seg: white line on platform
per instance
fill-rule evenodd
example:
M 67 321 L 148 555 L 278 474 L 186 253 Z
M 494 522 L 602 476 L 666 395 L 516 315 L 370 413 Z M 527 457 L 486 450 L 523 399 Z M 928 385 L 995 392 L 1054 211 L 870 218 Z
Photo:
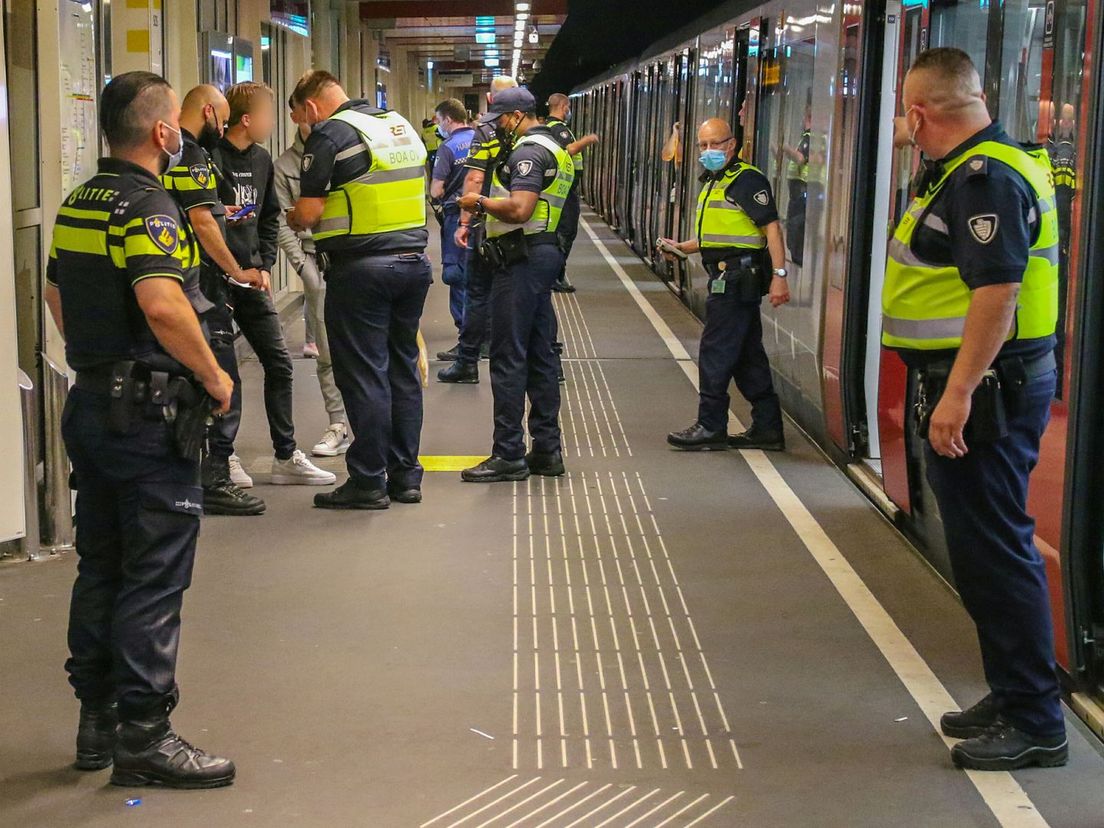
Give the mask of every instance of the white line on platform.
M 440 820 L 507 783 L 518 777 L 516 773 L 481 791 L 467 800 L 455 806 L 422 824 L 419 828 L 425 828 Z
M 753 450 L 740 452 L 759 482 L 771 497 L 816 562 L 821 568 L 934 728 L 939 733 L 939 718 L 944 711 L 958 708 L 954 700 L 941 682 L 779 472 L 764 452 Z M 1000 824 L 1006 828 L 1043 828 L 1048 825 L 1017 781 L 1007 772 L 969 772 L 967 776 Z M 600 253 L 657 333 L 696 390 L 698 386 L 695 367 L 686 350 L 667 324 L 584 218 L 580 223 Z M 739 420 L 730 411 L 730 419 L 742 430 Z M 954 742 L 944 737 L 949 747 Z

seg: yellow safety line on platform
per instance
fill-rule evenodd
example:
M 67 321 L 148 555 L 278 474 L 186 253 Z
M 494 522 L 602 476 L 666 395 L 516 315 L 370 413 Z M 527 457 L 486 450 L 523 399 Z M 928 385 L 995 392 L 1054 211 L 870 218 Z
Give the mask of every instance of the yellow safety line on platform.
M 476 465 L 486 459 L 486 455 L 481 456 L 419 456 L 419 460 L 426 472 L 457 472 Z

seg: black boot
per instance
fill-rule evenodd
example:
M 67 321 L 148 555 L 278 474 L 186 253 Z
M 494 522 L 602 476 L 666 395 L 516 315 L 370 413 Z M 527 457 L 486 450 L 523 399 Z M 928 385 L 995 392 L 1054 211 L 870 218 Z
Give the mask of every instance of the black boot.
M 458 343 L 452 348 L 446 351 L 437 352 L 437 359 L 441 361 L 456 361 L 459 357 L 459 351 L 460 347 Z
M 952 760 L 958 768 L 987 771 L 1008 771 L 1028 767 L 1055 767 L 1065 765 L 1068 760 L 1068 741 L 1065 734 L 1051 737 L 1031 736 L 999 718 L 997 722 L 983 734 L 956 744 L 951 751 Z
M 386 489 L 363 488 L 351 479 L 332 492 L 316 494 L 314 498 L 314 505 L 318 508 L 337 510 L 384 510 L 389 508 L 390 500 Z
M 180 738 L 172 729 L 167 714 L 162 714 L 150 719 L 121 723 L 114 753 L 114 768 L 110 783 L 121 786 L 139 786 L 158 784 L 171 788 L 198 789 L 219 787 L 232 784 L 235 776 L 235 766 L 231 760 L 209 755 Z
M 80 770 L 101 770 L 111 765 L 117 737 L 118 716 L 117 705 L 111 702 L 82 702 L 76 741 L 76 758 L 74 767 Z
M 684 430 L 668 434 L 666 442 L 677 448 L 688 451 L 713 451 L 726 450 L 728 446 L 728 437 L 724 430 L 716 431 L 707 430 L 699 423 L 695 423 Z
M 459 361 L 455 361 L 448 366 L 440 370 L 437 375 L 438 381 L 442 383 L 459 384 L 479 384 L 479 374 L 477 365 L 473 365 Z
M 527 479 L 531 473 L 524 458 L 516 460 L 508 460 L 495 456 L 491 456 L 476 466 L 462 471 L 461 476 L 465 482 L 489 482 L 518 481 Z
M 561 452 L 557 451 L 545 453 L 533 451 L 526 455 L 525 461 L 531 474 L 549 477 L 557 477 L 566 474 Z
M 999 711 L 994 697 L 991 693 L 966 710 L 946 713 L 941 716 L 940 725 L 943 734 L 952 738 L 967 739 L 982 735 L 990 729 L 997 721 Z
M 572 293 L 576 291 L 576 287 L 568 281 L 566 275 L 563 275 L 556 280 L 552 285 L 552 289 L 554 292 L 567 293 Z
M 783 431 L 769 431 L 758 429 L 754 427 L 740 434 L 734 435 L 728 438 L 729 447 L 735 449 L 757 449 L 767 451 L 785 451 L 785 445 Z
M 206 455 L 201 465 L 201 477 L 204 495 L 204 513 L 210 515 L 253 516 L 263 514 L 267 507 L 262 499 L 246 492 L 231 481 L 229 471 L 228 459 Z
M 387 489 L 390 499 L 395 502 L 406 504 L 417 504 L 422 502 L 422 492 L 420 486 L 414 485 L 401 486 L 397 485 L 393 485 L 389 483 Z

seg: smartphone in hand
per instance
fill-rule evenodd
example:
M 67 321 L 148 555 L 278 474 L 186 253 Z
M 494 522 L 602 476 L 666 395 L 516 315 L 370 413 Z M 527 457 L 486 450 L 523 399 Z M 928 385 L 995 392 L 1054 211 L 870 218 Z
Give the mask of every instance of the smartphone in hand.
M 238 221 L 252 214 L 256 210 L 256 205 L 252 204 L 248 204 L 243 206 L 238 210 L 227 216 L 228 221 Z

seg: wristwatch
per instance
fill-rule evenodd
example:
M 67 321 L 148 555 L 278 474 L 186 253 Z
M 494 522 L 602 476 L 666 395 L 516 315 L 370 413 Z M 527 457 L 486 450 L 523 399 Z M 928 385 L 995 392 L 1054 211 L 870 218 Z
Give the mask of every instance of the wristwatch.
M 774 268 L 772 271 L 773 275 L 780 278 L 786 278 L 789 272 L 784 268 Z

